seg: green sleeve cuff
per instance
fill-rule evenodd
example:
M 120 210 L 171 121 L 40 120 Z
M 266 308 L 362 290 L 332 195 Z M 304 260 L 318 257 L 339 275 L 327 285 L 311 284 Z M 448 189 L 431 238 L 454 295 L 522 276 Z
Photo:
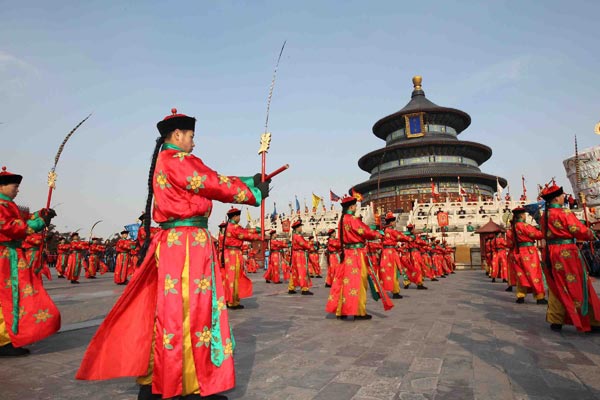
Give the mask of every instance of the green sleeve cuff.
M 255 206 L 257 206 L 261 205 L 262 201 L 262 195 L 259 189 L 254 186 L 254 178 L 252 177 L 239 177 L 239 178 L 249 189 L 252 193 L 256 200 Z
M 37 212 L 36 212 L 32 215 L 34 215 L 34 219 L 30 219 L 26 222 L 29 228 L 31 228 L 34 232 L 38 232 L 45 228 L 45 223 L 39 216 Z

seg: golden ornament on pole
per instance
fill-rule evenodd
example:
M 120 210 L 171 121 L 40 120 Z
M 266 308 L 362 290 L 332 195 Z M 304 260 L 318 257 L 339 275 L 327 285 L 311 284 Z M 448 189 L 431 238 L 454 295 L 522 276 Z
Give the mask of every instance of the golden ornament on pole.
M 594 132 L 599 135 L 600 135 L 600 122 L 596 124 L 594 128 Z

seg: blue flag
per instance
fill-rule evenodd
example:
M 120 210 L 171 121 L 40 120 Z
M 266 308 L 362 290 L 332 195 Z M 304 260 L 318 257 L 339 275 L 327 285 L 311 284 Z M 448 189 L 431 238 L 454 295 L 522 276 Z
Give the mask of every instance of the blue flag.
M 295 196 L 296 209 L 296 213 L 297 211 L 299 214 L 300 210 L 300 204 L 297 198 L 297 196 Z

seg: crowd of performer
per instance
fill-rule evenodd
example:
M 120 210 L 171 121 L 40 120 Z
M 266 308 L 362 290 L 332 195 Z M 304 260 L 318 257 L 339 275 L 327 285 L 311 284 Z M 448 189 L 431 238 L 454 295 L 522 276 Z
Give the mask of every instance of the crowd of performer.
M 357 197 L 344 196 L 338 227 L 329 231 L 322 250 L 327 262 L 319 262 L 321 246 L 315 237 L 305 236 L 301 219 L 291 223 L 291 237 L 239 226 L 241 210 L 231 207 L 215 239 L 207 229 L 213 201 L 258 206 L 269 194 L 270 181 L 257 174 L 249 177 L 220 175 L 193 155 L 195 119 L 173 111 L 157 124 L 159 134 L 150 164 L 146 205 L 137 239 L 132 241 L 127 230 L 115 244 L 114 283 L 127 286 L 95 334 L 85 354 L 76 378 L 90 381 L 135 375 L 140 388 L 138 399 L 189 396 L 205 399 L 227 399 L 219 393 L 235 387 L 233 353 L 235 346 L 227 310 L 243 310 L 241 299 L 251 296 L 253 283 L 246 274 L 261 271 L 256 243 L 268 247 L 264 284 L 288 284 L 286 295 L 313 295 L 313 280 L 325 276 L 323 289 L 329 291 L 324 310 L 345 321 L 368 320 L 373 317 L 367 313 L 367 294 L 380 301 L 386 311 L 395 306 L 391 299 L 402 299 L 401 288 L 425 290 L 424 280 L 435 281 L 455 273 L 453 250 L 443 242 L 416 232 L 411 225 L 399 231 L 394 214 L 383 215 L 381 226 L 368 226 L 357 214 Z M 504 279 L 511 288 L 516 285 L 517 303 L 522 303 L 530 290 L 539 304 L 546 304 L 544 278 L 548 286 L 547 319 L 553 330 L 560 330 L 564 324 L 571 324 L 583 332 L 600 330 L 600 302 L 582 263 L 576 241 L 595 240 L 593 232 L 565 207 L 563 189 L 553 184 L 540 193 L 546 204 L 538 229 L 526 223 L 523 209 L 514 209 L 512 224 L 505 237 L 497 236 L 486 245 L 491 280 Z M 4 170 L 0 173 L 0 345 L 0 356 L 21 356 L 29 353 L 24 347 L 59 331 L 61 314 L 44 288 L 42 276 L 51 277 L 48 264 L 43 262 L 44 230 L 57 214 L 48 207 L 33 213 L 20 211 L 14 202 L 23 177 Z M 57 246 L 56 272 L 76 285 L 83 270 L 89 280 L 109 270 L 101 255 L 107 250 L 99 237 L 87 242 L 73 232 L 68 243 L 63 238 Z M 545 238 L 543 273 L 535 241 Z M 159 225 L 152 229 L 151 219 Z

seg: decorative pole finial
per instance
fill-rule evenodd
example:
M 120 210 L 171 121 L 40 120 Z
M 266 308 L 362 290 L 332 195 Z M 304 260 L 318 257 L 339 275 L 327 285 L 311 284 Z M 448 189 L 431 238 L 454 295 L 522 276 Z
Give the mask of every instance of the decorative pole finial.
M 417 75 L 412 78 L 412 80 L 414 87 L 415 90 L 422 90 L 422 85 L 421 87 L 422 80 L 422 76 Z

